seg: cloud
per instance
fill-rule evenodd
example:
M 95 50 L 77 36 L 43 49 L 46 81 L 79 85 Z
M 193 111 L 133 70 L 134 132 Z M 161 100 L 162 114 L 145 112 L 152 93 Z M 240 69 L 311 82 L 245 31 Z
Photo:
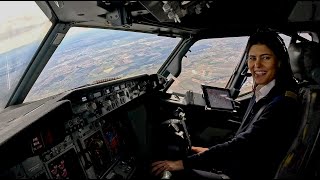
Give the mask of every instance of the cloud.
M 10 2 L 2 1 L 0 4 L 0 24 L 1 22 L 0 31 L 0 54 L 11 50 L 31 43 L 37 41 L 41 41 L 48 31 L 51 25 L 51 23 L 47 17 L 37 5 L 35 2 Z

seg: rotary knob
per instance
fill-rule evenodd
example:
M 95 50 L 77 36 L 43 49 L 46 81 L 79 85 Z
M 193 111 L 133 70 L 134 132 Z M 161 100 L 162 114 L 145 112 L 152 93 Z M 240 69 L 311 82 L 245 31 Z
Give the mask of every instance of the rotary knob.
M 95 112 L 95 111 L 97 108 L 97 104 L 94 102 L 90 102 L 92 103 L 88 103 L 87 107 L 88 105 L 88 110 L 91 112 Z

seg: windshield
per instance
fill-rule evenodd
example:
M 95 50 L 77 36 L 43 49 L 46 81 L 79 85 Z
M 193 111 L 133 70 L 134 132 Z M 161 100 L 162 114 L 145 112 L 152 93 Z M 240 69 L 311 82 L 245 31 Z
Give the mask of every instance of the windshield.
M 3 109 L 7 103 L 19 81 L 42 41 L 52 24 L 35 2 L 29 1 L 11 2 L 1 1 L 0 4 L 0 76 L 0 109 Z
M 126 77 L 142 74 L 155 74 L 173 50 L 180 40 L 180 38 L 176 38 L 162 37 L 152 34 L 122 31 L 118 30 L 95 29 L 87 28 L 73 27 L 68 32 L 59 46 L 52 56 L 32 88 L 24 102 L 36 100 L 60 93 L 64 91 L 95 82 L 99 80 L 111 78 Z

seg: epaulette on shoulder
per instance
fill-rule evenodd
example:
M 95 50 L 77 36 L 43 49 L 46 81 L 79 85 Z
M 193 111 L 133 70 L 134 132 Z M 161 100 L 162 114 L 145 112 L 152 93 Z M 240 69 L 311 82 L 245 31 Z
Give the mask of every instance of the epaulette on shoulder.
M 298 96 L 295 92 L 291 91 L 286 91 L 285 94 L 286 97 L 289 97 L 295 99 L 293 100 L 298 100 Z

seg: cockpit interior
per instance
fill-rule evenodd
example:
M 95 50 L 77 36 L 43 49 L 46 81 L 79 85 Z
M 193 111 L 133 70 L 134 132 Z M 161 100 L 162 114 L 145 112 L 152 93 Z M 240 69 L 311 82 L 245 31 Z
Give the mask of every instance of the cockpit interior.
M 320 2 L 288 0 L 284 1 L 225 1 L 221 0 L 207 1 L 120 1 L 52 1 L 0 2 L 0 84 L 0 177 L 7 179 L 122 179 L 130 180 L 146 178 L 151 179 L 174 179 L 174 173 L 166 173 L 160 177 L 153 176 L 151 172 L 151 162 L 166 159 L 173 160 L 182 159 L 191 154 L 191 146 L 207 147 L 223 142 L 232 137 L 239 127 L 252 94 L 252 77 L 247 68 L 245 49 L 249 36 L 260 29 L 270 29 L 279 33 L 288 48 L 293 73 L 300 85 L 300 97 L 303 104 L 300 129 L 287 154 L 274 178 L 318 178 L 320 171 L 320 139 L 320 56 L 319 52 L 320 18 Z

